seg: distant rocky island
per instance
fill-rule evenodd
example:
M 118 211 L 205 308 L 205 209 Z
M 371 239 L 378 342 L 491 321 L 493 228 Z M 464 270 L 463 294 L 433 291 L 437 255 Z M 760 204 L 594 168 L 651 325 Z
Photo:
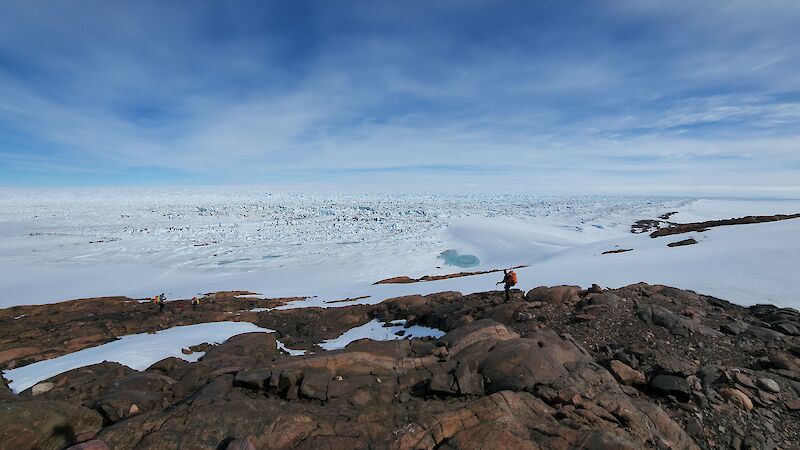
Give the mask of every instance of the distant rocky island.
M 800 312 L 763 304 L 747 308 L 690 291 L 641 283 L 617 289 L 569 286 L 540 287 L 527 292 L 516 291 L 508 303 L 499 291 L 464 295 L 454 292 L 393 298 L 376 305 L 269 310 L 292 299 L 259 299 L 240 291 L 208 295 L 196 312 L 187 301 L 170 302 L 162 314 L 149 303 L 121 297 L 91 299 L 0 310 L 0 367 L 7 370 L 110 342 L 121 336 L 213 321 L 247 321 L 277 332 L 239 334 L 216 346 L 208 342 L 185 351 L 206 353 L 195 363 L 169 357 L 140 372 L 111 361 L 67 371 L 15 394 L 3 383 L 0 387 L 0 447 L 7 449 L 477 449 L 597 449 L 796 448 L 800 439 Z M 418 325 L 443 330 L 444 336 L 387 341 L 357 340 L 341 350 L 325 351 L 316 344 L 375 319 L 388 323 L 404 319 L 406 328 Z M 278 339 L 286 347 L 308 351 L 303 356 L 291 356 L 277 346 Z

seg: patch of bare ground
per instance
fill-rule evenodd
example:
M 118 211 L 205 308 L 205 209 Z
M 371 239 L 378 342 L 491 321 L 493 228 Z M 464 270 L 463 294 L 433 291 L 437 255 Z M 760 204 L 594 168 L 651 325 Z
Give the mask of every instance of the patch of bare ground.
M 471 276 L 501 272 L 504 270 L 510 270 L 528 267 L 525 265 L 520 265 L 505 269 L 494 269 L 481 271 L 463 272 L 441 275 L 432 275 L 434 276 L 427 275 L 420 278 L 413 278 L 406 276 L 400 276 L 384 279 L 373 283 L 374 285 L 385 284 L 406 284 L 431 281 L 435 281 L 447 279 Z
M 690 245 L 697 244 L 697 242 L 694 238 L 691 238 L 687 239 L 674 242 L 667 244 L 668 247 L 676 247 Z
M 8 369 L 59 356 L 115 340 L 118 336 L 157 331 L 171 327 L 218 321 L 257 321 L 258 314 L 247 311 L 254 308 L 273 308 L 301 298 L 281 298 L 273 299 L 251 298 L 239 298 L 240 295 L 252 295 L 250 291 L 227 291 L 208 294 L 200 299 L 200 305 L 195 311 L 191 308 L 191 300 L 166 301 L 163 312 L 148 299 L 134 299 L 126 297 L 107 297 L 72 300 L 53 304 L 18 306 L 0 310 L 0 368 Z
M 650 233 L 651 238 L 697 231 L 705 231 L 713 227 L 747 224 L 763 223 L 800 218 L 800 213 L 786 215 L 782 214 L 766 216 L 748 216 L 737 218 L 680 224 L 672 224 L 667 227 L 658 229 Z
M 616 250 L 611 250 L 602 252 L 602 254 L 614 254 L 628 252 L 634 250 L 632 249 L 614 249 Z

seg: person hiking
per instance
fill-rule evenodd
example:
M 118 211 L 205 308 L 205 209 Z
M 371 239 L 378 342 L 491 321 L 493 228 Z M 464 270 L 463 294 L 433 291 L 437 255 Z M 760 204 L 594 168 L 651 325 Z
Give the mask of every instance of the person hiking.
M 157 302 L 159 306 L 159 312 L 162 312 L 164 308 L 165 304 L 164 305 L 165 299 L 165 295 L 166 294 L 162 293 L 161 294 L 157 296 Z
M 510 301 L 510 289 L 517 284 L 517 277 L 516 273 L 512 270 L 504 269 L 504 277 L 502 281 L 495 284 L 497 285 L 504 284 L 505 296 L 506 302 Z
M 200 302 L 199 298 L 195 296 L 194 298 L 193 296 L 191 303 L 193 312 L 194 310 L 195 312 L 198 306 L 199 306 Z

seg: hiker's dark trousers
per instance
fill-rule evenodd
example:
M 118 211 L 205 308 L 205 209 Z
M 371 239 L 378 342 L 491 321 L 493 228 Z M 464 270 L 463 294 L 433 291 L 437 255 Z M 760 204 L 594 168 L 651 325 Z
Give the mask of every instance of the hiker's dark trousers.
M 506 283 L 504 287 L 505 291 L 505 299 L 507 302 L 510 301 L 510 290 L 512 286 L 513 285 L 507 284 Z

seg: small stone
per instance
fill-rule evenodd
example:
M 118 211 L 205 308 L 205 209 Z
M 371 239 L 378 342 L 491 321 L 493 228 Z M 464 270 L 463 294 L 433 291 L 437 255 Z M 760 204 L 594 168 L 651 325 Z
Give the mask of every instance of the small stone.
M 777 401 L 779 399 L 774 395 L 769 393 L 762 390 L 758 390 L 758 397 L 764 404 L 769 405 L 770 405 Z
M 780 387 L 777 382 L 769 378 L 759 378 L 757 381 L 757 385 L 761 388 L 770 392 L 776 393 L 780 393 Z
M 191 355 L 193 353 L 192 350 L 191 350 L 187 348 L 182 348 L 181 350 L 182 354 L 189 355 Z
M 39 383 L 33 386 L 31 390 L 32 396 L 36 396 L 48 392 L 54 388 L 55 384 L 51 382 L 42 382 L 44 383 Z
M 576 322 L 585 322 L 592 321 L 596 319 L 596 316 L 595 316 L 591 314 L 577 314 L 573 316 L 573 320 Z
M 135 404 L 132 404 L 129 409 L 129 415 L 134 415 L 139 413 L 140 411 L 139 407 Z
M 646 383 L 646 378 L 644 373 L 634 369 L 622 362 L 617 360 L 612 360 L 610 363 L 611 372 L 624 384 L 631 385 L 640 385 Z
M 796 399 L 796 400 L 789 401 L 785 403 L 786 406 L 789 410 L 796 411 L 800 410 L 800 399 Z
M 745 410 L 750 411 L 753 409 L 753 404 L 750 398 L 743 392 L 737 389 L 729 388 L 724 388 L 719 391 L 720 395 L 727 400 L 744 408 Z
M 739 383 L 743 385 L 751 388 L 755 388 L 756 386 L 752 378 L 743 373 L 737 371 L 734 375 L 734 380 Z

